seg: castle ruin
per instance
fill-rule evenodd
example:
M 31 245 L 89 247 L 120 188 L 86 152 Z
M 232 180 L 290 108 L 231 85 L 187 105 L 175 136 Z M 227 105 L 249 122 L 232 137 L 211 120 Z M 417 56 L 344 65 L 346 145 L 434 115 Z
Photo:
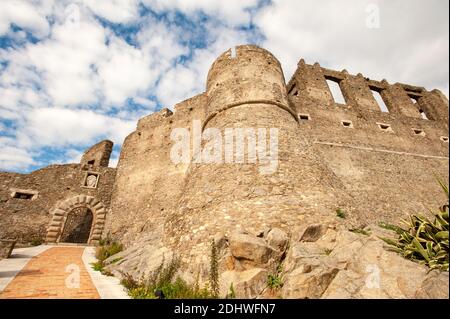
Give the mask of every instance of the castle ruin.
M 209 70 L 205 92 L 175 105 L 174 110 L 164 109 L 139 120 L 135 131 L 128 135 L 123 143 L 117 168 L 107 167 L 113 143 L 104 140 L 87 151 L 79 164 L 51 165 L 28 174 L 0 173 L 0 239 L 15 239 L 23 243 L 38 239 L 48 243 L 71 242 L 94 244 L 107 235 L 131 247 L 141 243 L 179 255 L 191 275 L 207 260 L 211 238 L 219 242 L 237 230 L 261 237 L 274 227 L 290 235 L 303 225 L 336 219 L 336 209 L 343 209 L 349 218 L 340 222 L 363 227 L 381 222 L 396 222 L 412 213 L 425 212 L 447 200 L 439 188 L 436 178 L 448 181 L 448 121 L 449 117 L 448 100 L 439 90 L 428 91 L 423 87 L 366 78 L 361 74 L 353 75 L 345 71 L 334 71 L 300 60 L 292 78 L 286 83 L 280 62 L 269 52 L 253 45 L 243 45 L 227 51 L 217 58 Z M 202 122 L 201 130 L 215 128 L 221 131 L 232 128 L 278 129 L 278 167 L 272 174 L 261 174 L 254 163 L 175 163 L 171 160 L 172 130 L 183 127 L 192 133 L 194 120 Z M 252 261 L 238 262 L 224 253 L 221 270 L 248 270 Z M 346 103 L 337 103 L 330 88 L 333 83 L 341 92 Z

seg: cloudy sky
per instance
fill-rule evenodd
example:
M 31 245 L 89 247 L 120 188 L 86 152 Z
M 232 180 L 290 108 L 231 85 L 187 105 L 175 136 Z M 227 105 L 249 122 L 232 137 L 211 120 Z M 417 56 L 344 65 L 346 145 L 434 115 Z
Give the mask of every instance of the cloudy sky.
M 107 137 L 115 142 L 112 165 L 116 163 L 122 141 L 135 127 L 137 119 L 165 107 L 172 108 L 175 103 L 204 91 L 206 75 L 210 65 L 219 54 L 234 45 L 252 43 L 265 47 L 276 55 L 282 63 L 286 79 L 290 78 L 301 56 L 309 63 L 319 62 L 322 66 L 338 70 L 346 69 L 351 73 L 361 73 L 373 79 L 401 82 L 440 89 L 448 96 L 449 14 L 449 2 L 445 0 L 426 1 L 422 0 L 305 0 L 108 0 L 0 0 L 0 170 L 26 172 L 54 163 L 76 162 L 85 148 Z

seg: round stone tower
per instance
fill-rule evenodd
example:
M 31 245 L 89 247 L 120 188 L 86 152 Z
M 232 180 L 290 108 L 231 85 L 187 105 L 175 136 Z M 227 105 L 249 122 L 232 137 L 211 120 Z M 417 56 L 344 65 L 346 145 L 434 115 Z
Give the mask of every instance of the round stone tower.
M 259 47 L 247 45 L 231 49 L 221 55 L 213 64 L 208 74 L 207 83 L 207 92 L 208 100 L 206 124 L 219 113 L 226 111 L 234 107 L 243 107 L 248 106 L 255 107 L 274 106 L 283 109 L 292 115 L 294 120 L 296 120 L 296 115 L 289 107 L 284 77 L 280 63 L 271 53 Z
M 240 230 L 257 235 L 270 228 L 277 227 L 289 232 L 308 216 L 322 213 L 327 203 L 322 199 L 325 186 L 329 190 L 333 183 L 333 177 L 319 165 L 314 154 L 302 138 L 297 114 L 290 108 L 281 63 L 269 52 L 253 45 L 245 45 L 226 51 L 214 62 L 208 74 L 206 119 L 202 124 L 203 134 L 218 136 L 218 131 L 222 139 L 220 146 L 222 162 L 207 163 L 199 160 L 191 163 L 186 175 L 184 188 L 177 209 L 165 224 L 166 236 L 173 249 L 181 254 L 185 263 L 197 269 L 199 263 L 207 262 L 210 240 Z M 232 152 L 225 148 L 230 142 L 227 136 L 231 131 L 234 135 Z M 244 132 L 244 148 L 240 148 L 238 134 Z M 256 137 L 256 150 L 251 148 L 252 131 Z M 269 157 L 268 163 L 261 156 L 264 152 Z M 209 141 L 203 141 L 203 153 Z M 256 161 L 250 160 L 256 155 Z M 328 198 L 334 197 L 328 193 Z M 198 155 L 193 158 L 202 158 Z

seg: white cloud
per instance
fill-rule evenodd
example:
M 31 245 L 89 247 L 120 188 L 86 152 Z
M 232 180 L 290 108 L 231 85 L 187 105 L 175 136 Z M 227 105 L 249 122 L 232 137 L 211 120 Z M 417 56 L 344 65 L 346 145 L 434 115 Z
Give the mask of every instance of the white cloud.
M 128 45 L 122 40 L 114 38 L 108 48 L 108 53 L 103 60 L 97 61 L 98 69 L 98 75 L 100 83 L 102 87 L 102 93 L 105 97 L 105 103 L 110 104 L 120 105 L 129 97 L 137 95 L 138 93 L 150 88 L 156 80 L 156 75 L 150 67 L 150 57 L 139 50 Z
M 126 136 L 135 128 L 136 123 L 133 121 L 124 121 L 117 118 L 99 114 L 89 110 L 73 110 L 58 108 L 41 108 L 33 110 L 26 115 L 26 119 L 22 131 L 34 141 L 41 145 L 55 146 L 84 145 L 94 143 L 99 137 L 106 136 L 114 141 L 121 143 Z
M 90 0 L 83 0 L 83 3 L 91 9 L 95 14 L 104 18 L 114 23 L 126 23 L 130 22 L 134 20 L 138 17 L 138 1 L 132 0 L 110 0 L 106 1 Z
M 212 64 L 219 55 L 230 48 L 234 46 L 248 43 L 251 39 L 246 32 L 228 28 L 221 24 L 209 23 L 207 27 L 209 31 L 210 45 L 205 48 L 193 50 L 193 55 L 192 60 L 183 65 L 179 64 L 171 68 L 164 76 L 156 88 L 156 92 L 159 99 L 165 107 L 172 108 L 175 104 L 205 91 L 207 74 Z
M 299 1 L 293 0 L 274 0 L 272 5 L 266 7 L 255 16 L 255 23 L 266 37 L 263 45 L 278 57 L 284 68 L 288 79 L 295 70 L 296 64 L 302 56 L 309 63 L 319 62 L 323 66 L 338 70 L 346 69 L 355 74 L 359 72 L 371 78 L 380 80 L 384 78 L 391 82 L 404 82 L 410 84 L 425 86 L 429 89 L 440 88 L 448 93 L 448 2 L 436 1 L 389 1 L 385 0 L 373 1 L 350 0 L 345 2 L 328 0 L 318 3 L 312 0 Z M 372 29 L 365 26 L 368 17 L 367 6 L 374 3 L 379 7 L 380 29 Z
M 170 10 L 177 10 L 188 15 L 192 15 L 201 12 L 219 19 L 231 25 L 245 24 L 250 22 L 250 14 L 247 9 L 254 7 L 258 4 L 258 0 L 234 0 L 222 1 L 200 0 L 193 0 L 189 1 L 183 0 L 142 0 L 143 3 L 158 12 Z
M 0 3 L 0 36 L 1 36 L 7 33 L 12 23 L 20 27 L 28 30 L 38 37 L 43 37 L 49 33 L 49 24 L 40 8 L 33 5 L 33 4 L 26 1 L 16 0 L 2 0 Z
M 0 136 L 0 150 L 1 148 L 0 157 L 0 170 L 4 170 L 8 171 L 15 170 L 20 170 L 25 169 L 32 165 L 36 163 L 33 159 L 32 155 L 26 150 L 19 147 L 15 146 L 16 141 L 14 139 Z

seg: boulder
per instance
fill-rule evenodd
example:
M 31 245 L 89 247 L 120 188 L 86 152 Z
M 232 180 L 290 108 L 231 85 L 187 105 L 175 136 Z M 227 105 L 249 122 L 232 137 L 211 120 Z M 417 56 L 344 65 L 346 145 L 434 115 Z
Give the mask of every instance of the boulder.
M 326 225 L 318 224 L 314 224 L 307 226 L 303 232 L 300 236 L 300 241 L 307 242 L 314 242 L 320 239 L 327 231 L 327 227 Z
M 229 293 L 232 284 L 237 298 L 255 298 L 259 296 L 267 286 L 267 279 L 268 273 L 266 269 L 258 268 L 253 268 L 248 270 L 242 271 L 227 271 L 221 274 L 220 279 L 220 295 L 225 296 Z
M 248 260 L 253 262 L 257 265 L 262 265 L 267 263 L 274 258 L 278 258 L 279 253 L 272 248 L 261 238 L 242 233 L 235 233 L 230 236 L 229 241 L 229 246 L 231 254 L 237 259 L 243 259 Z
M 332 266 L 325 263 L 322 263 L 318 265 L 304 264 L 294 270 L 287 277 L 286 275 L 282 291 L 283 298 L 320 298 L 339 271 L 339 270 L 336 266 Z
M 268 232 L 267 237 L 267 243 L 272 247 L 280 251 L 280 252 L 284 252 L 287 246 L 289 239 L 288 235 L 283 231 L 277 228 L 273 228 Z

